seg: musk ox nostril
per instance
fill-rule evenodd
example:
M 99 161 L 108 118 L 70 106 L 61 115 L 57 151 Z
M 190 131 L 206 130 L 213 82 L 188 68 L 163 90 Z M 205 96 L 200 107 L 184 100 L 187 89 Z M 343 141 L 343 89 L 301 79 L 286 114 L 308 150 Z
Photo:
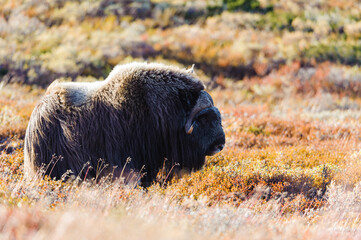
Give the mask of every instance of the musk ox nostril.
M 215 147 L 218 149 L 220 150 L 218 151 L 222 151 L 224 147 L 224 144 L 220 144 Z
M 206 153 L 207 156 L 211 156 L 216 154 L 220 152 L 224 148 L 224 144 L 215 144 L 217 145 L 212 145 L 208 151 Z

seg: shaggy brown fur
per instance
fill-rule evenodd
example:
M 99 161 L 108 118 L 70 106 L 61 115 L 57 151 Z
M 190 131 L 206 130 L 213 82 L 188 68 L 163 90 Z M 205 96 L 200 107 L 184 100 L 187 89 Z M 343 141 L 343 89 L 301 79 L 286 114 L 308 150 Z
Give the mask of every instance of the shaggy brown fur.
M 200 95 L 205 93 L 203 84 L 186 70 L 160 64 L 133 63 L 116 67 L 104 81 L 89 83 L 61 83 L 56 81 L 50 85 L 45 96 L 40 104 L 33 111 L 25 136 L 25 170 L 29 176 L 43 166 L 47 174 L 54 178 L 60 179 L 67 170 L 71 170 L 73 174 L 82 178 L 92 178 L 97 176 L 102 168 L 103 175 L 112 172 L 116 166 L 115 176 L 119 176 L 124 166 L 128 172 L 133 171 L 142 171 L 146 173 L 142 180 L 143 185 L 149 185 L 155 178 L 158 171 L 163 165 L 165 158 L 168 169 L 176 163 L 180 169 L 197 170 L 203 165 L 206 153 L 213 147 L 223 148 L 224 140 L 224 134 L 221 125 L 220 115 L 216 107 L 209 108 L 210 119 L 203 123 L 199 122 L 194 124 L 198 128 L 189 135 L 184 129 L 187 120 Z M 103 166 L 100 166 L 99 160 L 103 160 Z M 127 163 L 128 157 L 132 160 Z

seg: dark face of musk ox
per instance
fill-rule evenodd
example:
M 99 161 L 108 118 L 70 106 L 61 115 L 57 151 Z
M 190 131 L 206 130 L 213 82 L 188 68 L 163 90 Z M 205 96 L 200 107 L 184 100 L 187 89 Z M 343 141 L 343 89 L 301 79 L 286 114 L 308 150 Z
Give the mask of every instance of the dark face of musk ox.
M 207 156 L 211 156 L 219 152 L 224 148 L 225 140 L 225 134 L 224 134 L 221 122 L 221 117 L 220 113 L 217 108 L 214 107 L 202 110 L 196 117 L 194 121 L 194 129 L 193 131 L 194 135 L 198 137 L 199 143 L 199 147 L 203 153 Z
M 194 142 L 194 147 L 204 156 L 211 156 L 219 152 L 224 148 L 225 142 L 225 134 L 222 127 L 221 115 L 218 109 L 213 105 L 213 101 L 210 95 L 206 91 L 201 91 L 201 93 L 185 124 L 185 130 L 188 135 L 190 135 L 191 141 Z M 204 158 L 202 163 L 200 161 L 200 168 L 204 163 Z

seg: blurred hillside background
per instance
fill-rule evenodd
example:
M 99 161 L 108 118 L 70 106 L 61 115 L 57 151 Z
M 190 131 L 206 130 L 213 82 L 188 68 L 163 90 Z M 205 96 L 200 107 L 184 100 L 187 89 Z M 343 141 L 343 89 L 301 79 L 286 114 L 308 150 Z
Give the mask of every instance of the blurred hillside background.
M 103 0 L 79 1 L 53 0 L 2 0 L 0 6 L 0 80 L 5 83 L 14 82 L 46 86 L 56 78 L 68 78 L 72 80 L 95 79 L 105 78 L 114 65 L 135 60 L 168 62 L 189 68 L 194 63 L 197 74 L 212 88 L 219 86 L 224 88 L 228 80 L 238 81 L 252 78 L 257 81 L 271 74 L 293 74 L 293 81 L 286 84 L 296 84 L 298 92 L 318 91 L 320 86 L 323 90 L 332 91 L 346 90 L 348 94 L 361 94 L 360 82 L 361 44 L 361 3 L 356 0 L 345 1 L 341 0 L 222 0 L 174 1 L 146 0 L 133 1 L 121 0 L 117 1 Z M 322 79 L 314 79 L 316 74 L 323 74 Z

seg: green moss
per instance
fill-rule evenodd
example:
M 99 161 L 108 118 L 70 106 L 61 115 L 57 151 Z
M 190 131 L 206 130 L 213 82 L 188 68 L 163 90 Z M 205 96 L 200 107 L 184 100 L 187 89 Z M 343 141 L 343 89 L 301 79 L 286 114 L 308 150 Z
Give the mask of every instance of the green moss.
M 361 64 L 361 45 L 357 44 L 349 44 L 345 42 L 337 42 L 335 43 L 328 43 L 330 44 L 320 43 L 312 46 L 305 50 L 304 55 L 307 58 L 312 58 L 318 61 L 329 61 L 338 63 L 354 65 L 355 64 Z
M 260 5 L 259 1 L 255 0 L 223 0 L 223 4 L 225 4 L 228 10 L 233 11 L 241 10 L 248 11 L 260 10 Z
M 270 134 L 266 132 L 264 128 L 264 126 L 257 126 L 251 125 L 253 126 L 248 127 L 247 132 L 253 133 L 255 136 L 256 134 L 256 136 L 261 134 L 267 136 Z
M 292 21 L 297 17 L 296 15 L 288 12 L 275 12 L 271 11 L 264 15 L 261 19 L 257 24 L 260 29 L 270 29 L 276 31 L 287 29 L 288 30 L 293 31 L 294 29 L 292 25 Z
M 224 10 L 227 10 L 232 12 L 236 11 L 257 12 L 261 12 L 265 13 L 273 10 L 273 6 L 271 5 L 265 6 L 267 7 L 262 7 L 259 1 L 257 0 L 224 0 L 220 1 L 208 1 L 207 9 L 210 14 L 208 15 L 213 15 L 218 14 Z

